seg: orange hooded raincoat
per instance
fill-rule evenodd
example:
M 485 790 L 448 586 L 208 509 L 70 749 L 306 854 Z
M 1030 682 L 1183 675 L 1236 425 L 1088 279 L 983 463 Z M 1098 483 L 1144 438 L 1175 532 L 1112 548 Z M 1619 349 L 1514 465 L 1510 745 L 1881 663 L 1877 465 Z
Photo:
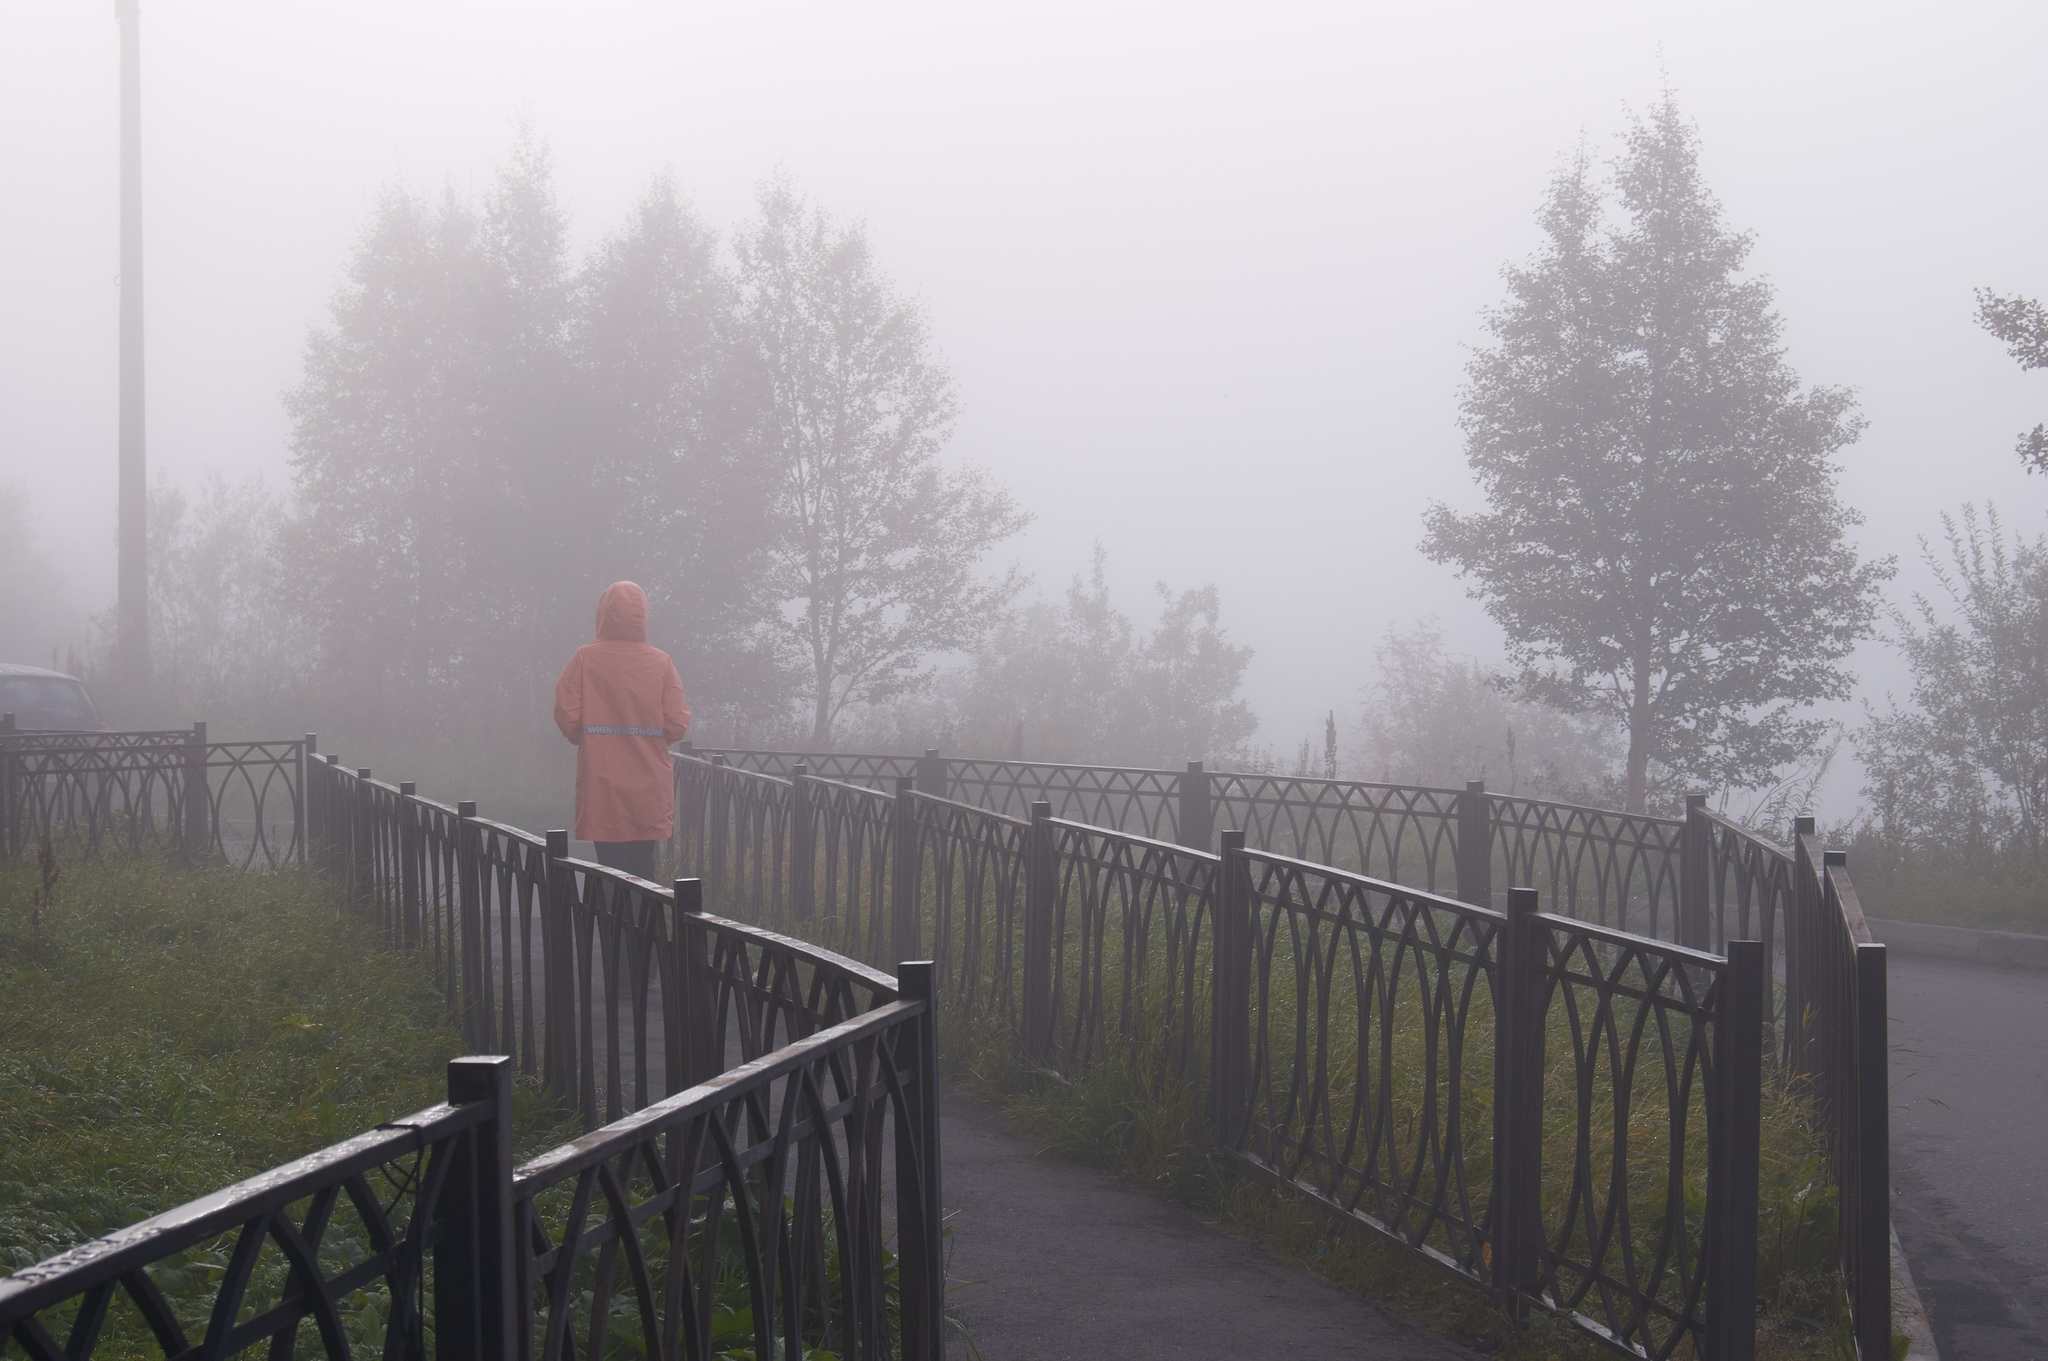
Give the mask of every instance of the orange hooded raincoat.
M 578 747 L 575 807 L 575 836 L 580 839 L 614 842 L 666 839 L 673 827 L 673 782 L 669 743 L 685 736 L 691 717 L 678 673 L 668 654 L 646 643 L 647 597 L 639 585 L 623 580 L 604 589 L 596 611 L 596 641 L 578 648 L 557 683 L 553 718 L 566 738 Z

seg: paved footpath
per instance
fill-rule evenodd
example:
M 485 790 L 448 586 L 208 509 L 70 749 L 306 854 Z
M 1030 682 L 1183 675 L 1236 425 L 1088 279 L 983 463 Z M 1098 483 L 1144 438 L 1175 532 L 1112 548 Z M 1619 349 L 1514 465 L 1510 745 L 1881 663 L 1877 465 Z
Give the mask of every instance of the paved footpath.
M 943 1193 L 952 1228 L 950 1273 L 955 1281 L 980 1282 L 957 1289 L 948 1302 L 987 1361 L 1059 1361 L 1113 1357 L 1123 1361 L 1194 1357 L 1263 1358 L 1384 1358 L 1388 1361 L 1470 1361 L 1474 1354 L 1410 1325 L 1361 1298 L 1272 1260 L 1255 1247 L 1204 1224 L 1190 1210 L 1134 1189 L 1093 1168 L 1036 1156 L 996 1111 L 949 1090 L 942 1102 Z M 956 1339 L 948 1352 L 966 1354 Z
M 1894 955 L 1888 960 L 1895 1227 L 1928 1311 L 1942 1361 L 2035 1361 L 2048 1356 L 2048 974 Z

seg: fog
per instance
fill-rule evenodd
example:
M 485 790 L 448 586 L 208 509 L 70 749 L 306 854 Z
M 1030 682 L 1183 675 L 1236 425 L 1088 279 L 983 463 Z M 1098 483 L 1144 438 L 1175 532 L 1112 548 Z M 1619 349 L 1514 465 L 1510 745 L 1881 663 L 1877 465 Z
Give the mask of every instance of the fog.
M 1477 504 L 1454 418 L 1463 364 L 1507 264 L 1537 244 L 1533 212 L 1558 161 L 1583 135 L 1596 157 L 1668 81 L 1701 132 L 1706 177 L 1776 288 L 1792 362 L 1806 382 L 1855 386 L 1870 428 L 1844 459 L 1841 496 L 1866 516 L 1859 545 L 1903 560 L 1892 600 L 1924 585 L 1914 545 L 1944 507 L 1996 498 L 2015 529 L 2039 532 L 2048 481 L 2028 481 L 2011 452 L 2015 433 L 2048 418 L 2048 378 L 2023 373 L 1973 321 L 1972 288 L 2048 293 L 2042 7 L 1775 4 L 775 6 L 143 3 L 149 452 L 153 472 L 190 486 L 208 469 L 289 485 L 281 392 L 296 381 L 307 327 L 322 321 L 352 239 L 386 185 L 482 187 L 526 124 L 553 148 L 559 190 L 583 245 L 611 228 L 661 169 L 723 230 L 747 215 L 756 184 L 779 168 L 821 205 L 866 219 L 885 271 L 921 297 L 958 389 L 960 416 L 947 457 L 985 465 L 1037 519 L 1002 551 L 1056 593 L 1102 542 L 1118 599 L 1142 612 L 1153 580 L 1219 586 L 1230 636 L 1257 649 L 1245 687 L 1264 741 L 1284 750 L 1352 712 L 1386 626 L 1436 614 L 1457 648 L 1497 657 L 1500 635 L 1449 572 L 1416 551 L 1428 503 Z M 110 5 L 0 5 L 0 298 L 0 481 L 23 480 L 64 572 L 76 629 L 113 596 L 117 36 Z M 1903 685 L 1890 651 L 1871 643 L 1854 662 L 1868 694 Z M 1825 795 L 1837 817 L 1855 804 L 1853 772 Z

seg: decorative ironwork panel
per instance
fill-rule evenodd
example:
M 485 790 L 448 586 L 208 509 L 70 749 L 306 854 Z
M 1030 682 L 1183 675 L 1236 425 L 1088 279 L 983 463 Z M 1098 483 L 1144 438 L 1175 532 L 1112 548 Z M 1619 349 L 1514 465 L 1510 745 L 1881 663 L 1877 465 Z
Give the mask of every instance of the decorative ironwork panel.
M 171 854 L 193 863 L 210 859 L 238 866 L 275 866 L 300 859 L 304 851 L 300 770 L 304 747 L 300 741 L 208 743 L 200 732 L 174 734 L 12 734 L 0 737 L 0 855 L 29 855 L 47 841 L 58 854 Z
M 759 1358 L 827 1352 L 843 1358 L 936 1357 L 934 1278 L 938 1188 L 928 1002 L 897 1002 L 802 1040 L 527 1163 L 513 1177 L 515 1292 L 521 1304 L 517 1356 L 546 1359 L 616 1355 L 708 1357 L 742 1349 Z
M 1672 940 L 1676 935 L 1683 822 L 1538 800 L 1503 797 L 1492 796 L 1496 864 L 1504 866 L 1504 884 L 1539 888 L 1547 908 L 1561 915 L 1657 939 Z
M 1136 768 L 1099 767 L 998 760 L 952 759 L 946 761 L 952 797 L 1017 818 L 1028 817 L 1031 803 L 1048 802 L 1056 818 L 1170 842 L 1179 836 L 1179 772 Z
M 924 918 L 921 939 L 930 940 L 941 992 L 972 1009 L 994 1014 L 1014 1026 L 1017 1022 L 1017 987 L 1029 821 L 920 793 L 913 795 Z
M 1285 857 L 1248 851 L 1253 929 L 1250 1112 L 1244 1155 L 1284 1181 L 1471 1279 L 1489 1279 L 1497 958 L 1504 918 L 1495 912 Z
M 1585 1328 L 1642 1357 L 1704 1354 L 1705 1256 L 1709 1126 L 1714 1078 L 1715 987 L 1725 972 L 1724 960 L 1545 914 L 1541 916 L 1543 1045 L 1541 1221 L 1544 1236 L 1538 1293 Z
M 1418 885 L 1436 893 L 1455 889 L 1458 790 L 1221 772 L 1210 775 L 1216 807 L 1216 826 L 1244 830 L 1249 846 L 1387 880 Z
M 1162 841 L 1118 833 L 1057 818 L 1051 822 L 1059 877 L 1050 903 L 1052 1061 L 1065 1072 L 1076 1072 L 1106 1057 L 1114 1046 L 1158 1055 L 1167 1072 L 1186 1079 L 1205 1071 L 1204 1031 L 1208 1013 L 1208 939 L 1219 863 L 1215 856 Z
M 226 1356 L 267 1343 L 273 1356 L 314 1353 L 334 1359 L 375 1353 L 397 1358 L 426 1358 L 435 1328 L 436 1248 L 467 1236 L 474 1200 L 461 1181 L 473 1173 L 475 1141 L 497 1112 L 490 1102 L 434 1107 L 267 1172 L 0 1279 L 0 1346 L 10 1339 L 30 1358 L 86 1358 L 99 1355 Z

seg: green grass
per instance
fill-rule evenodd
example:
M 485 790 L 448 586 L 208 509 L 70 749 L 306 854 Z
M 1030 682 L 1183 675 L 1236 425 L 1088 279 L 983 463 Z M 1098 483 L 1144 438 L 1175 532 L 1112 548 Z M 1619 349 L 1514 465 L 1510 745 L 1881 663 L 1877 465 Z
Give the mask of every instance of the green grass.
M 1850 873 L 1866 915 L 1879 918 L 2048 935 L 2048 856 L 2037 862 L 2024 852 L 1989 852 L 1973 855 L 1930 849 L 1900 851 L 1867 834 L 1847 840 Z
M 423 963 L 383 951 L 328 886 L 302 870 L 243 875 L 222 868 L 188 872 L 152 860 L 65 864 L 37 929 L 31 902 L 36 883 L 31 867 L 0 868 L 0 1175 L 0 1272 L 10 1271 L 445 1098 L 445 1063 L 464 1050 Z M 547 1147 L 564 1132 L 537 1094 L 523 1089 L 515 1119 L 523 1149 Z

